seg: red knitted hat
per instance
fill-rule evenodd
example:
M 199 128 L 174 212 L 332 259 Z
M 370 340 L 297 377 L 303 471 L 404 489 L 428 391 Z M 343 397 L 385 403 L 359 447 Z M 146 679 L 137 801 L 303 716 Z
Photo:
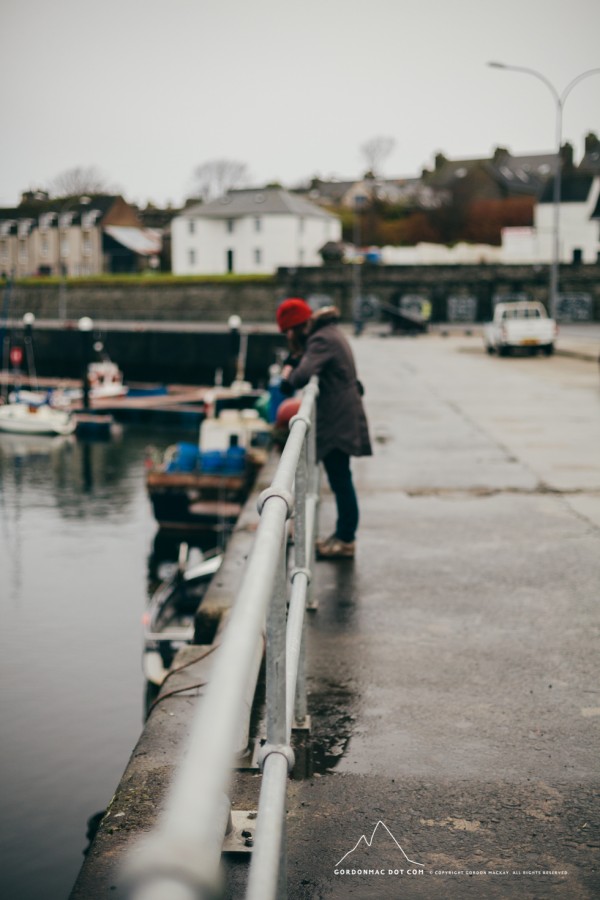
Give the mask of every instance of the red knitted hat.
M 308 321 L 312 316 L 312 309 L 305 301 L 299 298 L 288 298 L 281 303 L 278 308 L 276 314 L 277 323 L 281 332 L 284 332 Z

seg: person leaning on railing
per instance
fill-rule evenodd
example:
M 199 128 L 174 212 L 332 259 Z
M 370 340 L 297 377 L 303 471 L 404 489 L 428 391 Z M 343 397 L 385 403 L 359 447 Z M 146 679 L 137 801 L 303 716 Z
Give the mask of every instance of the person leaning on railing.
M 318 559 L 354 558 L 355 552 L 355 540 L 359 519 L 359 508 L 350 465 L 350 456 L 372 456 L 368 425 L 361 397 L 364 392 L 357 376 L 353 353 L 346 338 L 337 326 L 340 316 L 336 306 L 326 307 L 314 312 L 304 300 L 299 298 L 288 298 L 281 303 L 277 310 L 276 317 L 280 331 L 286 335 L 290 353 L 282 368 L 281 391 L 289 397 L 295 390 L 305 386 L 313 375 L 319 376 L 319 394 L 317 404 L 317 458 L 322 461 L 336 502 L 337 519 L 335 532 L 327 538 L 317 541 L 316 548 Z

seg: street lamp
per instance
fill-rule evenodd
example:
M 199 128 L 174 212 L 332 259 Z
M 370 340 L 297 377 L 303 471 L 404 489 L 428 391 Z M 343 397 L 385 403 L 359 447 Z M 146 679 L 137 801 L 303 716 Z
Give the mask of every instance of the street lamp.
M 57 215 L 58 267 L 60 280 L 59 285 L 59 306 L 58 315 L 60 320 L 65 319 L 67 310 L 66 283 L 67 268 L 66 263 L 63 263 L 63 256 L 68 255 L 62 253 L 61 230 L 61 221 L 66 215 L 70 211 L 77 205 L 87 205 L 92 202 L 92 198 L 86 195 L 71 198 L 61 207 Z M 68 224 L 62 226 L 65 230 L 69 228 Z
M 230 338 L 231 354 L 235 361 L 235 374 L 232 384 L 237 385 L 241 385 L 244 381 L 244 377 L 246 364 L 248 343 L 248 332 L 241 333 L 242 321 L 239 315 L 233 313 L 228 320 L 228 326 L 230 330 Z
M 93 321 L 90 317 L 84 316 L 78 320 L 78 329 L 81 335 L 82 376 L 83 398 L 83 408 L 88 411 L 90 405 L 89 400 L 89 374 L 88 369 L 91 358 L 91 346 L 93 335 L 92 333 L 94 325 Z
M 27 367 L 31 384 L 34 390 L 38 391 L 37 373 L 35 367 L 35 363 L 33 351 L 33 328 L 35 321 L 35 315 L 31 312 L 26 312 L 23 316 L 22 320 L 24 329 L 24 336 L 25 352 L 27 363 Z
M 519 72 L 531 75 L 544 83 L 551 93 L 556 105 L 556 136 L 557 168 L 554 179 L 553 188 L 553 240 L 549 287 L 549 311 L 552 318 L 556 317 L 559 286 L 559 272 L 560 252 L 559 229 L 562 170 L 561 150 L 562 146 L 562 122 L 564 105 L 567 97 L 576 84 L 585 78 L 595 74 L 600 74 L 600 68 L 592 68 L 581 73 L 570 82 L 560 94 L 554 85 L 543 74 L 531 68 L 506 64 L 499 62 L 493 61 L 487 63 L 488 67 Z
M 356 194 L 354 198 L 353 221 L 353 233 L 354 255 L 352 273 L 352 299 L 354 330 L 355 335 L 359 336 L 362 332 L 363 328 L 362 311 L 362 273 L 361 264 L 358 259 L 358 252 L 361 241 L 361 215 L 367 200 L 366 196 L 362 194 Z

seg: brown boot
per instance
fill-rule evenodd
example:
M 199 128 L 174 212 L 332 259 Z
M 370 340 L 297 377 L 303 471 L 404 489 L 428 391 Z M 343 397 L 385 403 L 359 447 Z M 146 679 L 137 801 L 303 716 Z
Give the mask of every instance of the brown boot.
M 355 555 L 355 542 L 345 542 L 341 540 L 334 535 L 316 542 L 316 555 L 317 559 L 353 559 Z

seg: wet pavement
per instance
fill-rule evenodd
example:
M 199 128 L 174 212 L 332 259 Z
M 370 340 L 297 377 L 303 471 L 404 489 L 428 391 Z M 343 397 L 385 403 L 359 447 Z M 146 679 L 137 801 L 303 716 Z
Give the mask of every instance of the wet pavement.
M 288 822 L 289 898 L 491 897 L 579 898 L 598 896 L 599 811 L 597 806 L 599 701 L 597 600 L 600 566 L 600 383 L 593 337 L 586 355 L 498 359 L 484 355 L 479 336 L 395 338 L 368 333 L 354 343 L 375 445 L 375 458 L 353 462 L 362 510 L 356 561 L 317 563 L 316 594 L 321 604 L 309 621 L 310 710 L 313 717 L 315 776 L 291 784 Z M 328 534 L 333 522 L 332 497 L 324 491 L 321 532 Z

